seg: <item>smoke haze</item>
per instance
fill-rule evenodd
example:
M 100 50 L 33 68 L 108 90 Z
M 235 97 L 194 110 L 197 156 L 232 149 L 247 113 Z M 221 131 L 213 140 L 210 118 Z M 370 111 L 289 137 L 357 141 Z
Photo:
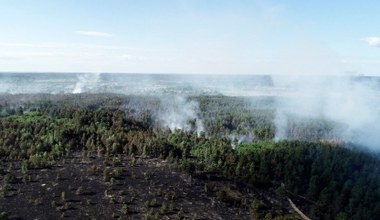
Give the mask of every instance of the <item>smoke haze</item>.
M 295 79 L 290 80 L 284 77 L 274 77 L 275 86 L 288 88 L 288 92 L 278 99 L 276 107 L 276 116 L 274 121 L 276 126 L 276 139 L 279 140 L 288 138 L 289 123 L 290 117 L 297 117 L 305 120 L 310 119 L 331 121 L 336 125 L 334 131 L 327 137 L 323 138 L 333 138 L 348 142 L 354 142 L 375 149 L 379 149 L 380 141 L 380 127 L 378 122 L 380 121 L 380 97 L 379 88 L 377 82 L 370 78 L 354 76 L 300 76 Z
M 267 75 L 197 75 L 141 74 L 69 74 L 31 73 L 1 73 L 0 78 L 0 92 L 4 94 L 33 94 L 46 93 L 50 94 L 71 93 L 115 93 L 136 96 L 127 106 L 128 113 L 137 116 L 148 112 L 162 128 L 167 128 L 173 131 L 177 129 L 199 133 L 205 131 L 205 126 L 197 99 L 187 98 L 202 95 L 240 97 L 266 97 L 276 101 L 251 103 L 250 98 L 245 99 L 255 108 L 274 112 L 273 122 L 275 129 L 275 140 L 304 138 L 293 134 L 298 130 L 301 130 L 311 124 L 316 126 L 316 130 L 311 130 L 304 140 L 336 140 L 355 143 L 376 150 L 380 150 L 380 81 L 378 77 L 370 77 L 351 75 L 334 74 L 330 76 L 326 74 L 299 75 L 295 74 L 275 75 L 271 76 Z M 232 131 L 228 135 L 232 141 L 238 143 L 256 140 L 255 136 L 248 131 L 252 128 L 245 128 L 245 134 Z M 149 96 L 146 106 L 141 106 L 140 95 L 145 97 Z M 320 132 L 318 128 L 326 128 L 324 133 Z

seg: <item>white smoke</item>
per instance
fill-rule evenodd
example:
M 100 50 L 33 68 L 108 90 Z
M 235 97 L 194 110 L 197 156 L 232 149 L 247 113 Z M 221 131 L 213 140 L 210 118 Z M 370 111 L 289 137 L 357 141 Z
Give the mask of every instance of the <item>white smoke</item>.
M 90 73 L 86 74 L 80 74 L 77 76 L 78 78 L 73 90 L 72 93 L 76 94 L 79 93 L 88 92 L 96 90 L 100 76 L 100 73 Z
M 242 134 L 231 134 L 228 136 L 231 141 L 231 145 L 234 150 L 236 146 L 243 143 L 248 143 L 252 142 L 255 138 L 255 135 L 253 133 L 249 133 L 244 135 Z
M 158 111 L 157 116 L 161 126 L 168 128 L 172 131 L 174 131 L 178 129 L 186 131 L 191 131 L 195 132 L 199 135 L 200 133 L 204 131 L 203 121 L 198 117 L 199 109 L 199 105 L 196 101 L 192 100 L 187 100 L 186 98 L 178 96 L 167 96 L 161 98 L 161 107 Z
M 328 120 L 333 122 L 338 125 L 342 125 L 340 130 L 333 134 L 334 137 L 344 141 L 353 142 L 375 149 L 380 149 L 380 94 L 378 85 L 369 78 L 346 76 L 337 76 L 333 77 L 325 76 L 308 76 L 296 77 L 291 80 L 285 77 L 274 77 L 275 86 L 286 88 L 287 93 L 277 102 L 276 111 L 276 116 L 274 122 L 276 126 L 276 140 L 288 138 L 287 134 L 290 117 L 296 117 L 306 119 Z

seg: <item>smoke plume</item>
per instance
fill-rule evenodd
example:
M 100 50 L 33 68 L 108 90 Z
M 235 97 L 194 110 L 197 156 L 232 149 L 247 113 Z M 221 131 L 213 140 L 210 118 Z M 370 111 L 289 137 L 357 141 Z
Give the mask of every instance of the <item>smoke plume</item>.
M 166 96 L 161 98 L 161 107 L 157 113 L 157 117 L 159 121 L 161 126 L 165 128 L 169 128 L 171 131 L 175 131 L 177 129 L 195 132 L 199 134 L 204 131 L 203 123 L 201 119 L 200 119 L 198 115 L 199 111 L 199 106 L 197 102 L 192 100 L 187 100 L 186 98 L 179 96 Z
M 354 76 L 314 76 L 302 76 L 290 81 L 283 77 L 274 77 L 275 86 L 285 88 L 285 94 L 277 100 L 276 115 L 274 122 L 276 126 L 276 139 L 279 140 L 289 138 L 290 125 L 290 121 L 296 118 L 304 120 L 328 121 L 333 123 L 334 127 L 325 138 L 329 138 L 338 139 L 347 142 L 353 142 L 374 149 L 380 149 L 380 113 L 380 96 L 378 84 L 373 78 Z
M 73 90 L 72 93 L 76 94 L 78 93 L 89 92 L 93 91 L 97 89 L 98 83 L 100 77 L 100 73 L 93 73 L 89 74 L 81 74 L 77 76 L 78 78 Z

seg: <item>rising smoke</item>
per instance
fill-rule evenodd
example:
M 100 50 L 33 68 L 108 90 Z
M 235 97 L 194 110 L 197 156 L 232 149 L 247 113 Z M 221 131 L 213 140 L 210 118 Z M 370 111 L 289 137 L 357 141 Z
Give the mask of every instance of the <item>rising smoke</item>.
M 255 135 L 253 133 L 249 133 L 247 134 L 231 134 L 227 137 L 230 139 L 232 148 L 235 149 L 236 146 L 243 143 L 248 143 L 252 142 L 255 138 Z
M 195 132 L 199 135 L 200 133 L 204 131 L 203 123 L 199 116 L 199 107 L 198 103 L 192 100 L 187 100 L 186 98 L 179 96 L 166 96 L 164 97 L 160 97 L 161 104 L 161 108 L 158 110 L 157 115 L 158 120 L 161 126 L 165 128 L 169 128 L 171 131 L 175 131 L 177 129 Z
M 159 84 L 159 82 L 154 80 L 146 80 L 149 78 L 145 78 L 145 80 L 139 91 L 148 98 L 149 96 L 151 101 L 150 105 L 141 106 L 141 100 L 139 101 L 133 99 L 132 98 L 126 106 L 126 110 L 128 114 L 137 118 L 141 117 L 142 114 L 149 112 L 153 113 L 153 116 L 160 127 L 174 131 L 178 129 L 181 130 L 195 132 L 199 134 L 204 131 L 203 123 L 199 116 L 199 104 L 195 100 L 191 100 L 179 95 L 171 95 L 156 91 L 156 94 L 152 94 L 150 90 L 156 88 Z M 80 74 L 72 92 L 73 94 L 88 92 L 100 92 L 99 84 L 100 74 Z M 155 98 L 159 100 L 159 109 L 154 109 Z M 128 89 L 133 90 L 133 88 L 125 88 L 126 95 L 128 93 Z M 179 87 L 178 89 L 174 92 L 180 92 Z M 148 91 L 143 92 L 144 90 Z
M 90 73 L 88 74 L 81 74 L 77 75 L 77 80 L 72 92 L 73 93 L 75 94 L 87 92 L 96 91 L 98 86 L 98 82 L 100 77 L 100 73 Z
M 353 142 L 374 149 L 380 149 L 380 104 L 380 95 L 378 86 L 372 78 L 353 76 L 304 76 L 300 76 L 290 81 L 283 77 L 274 77 L 275 86 L 286 88 L 288 92 L 278 99 L 276 110 L 276 116 L 274 122 L 276 126 L 276 139 L 279 140 L 289 138 L 289 121 L 293 118 L 299 118 L 305 120 L 327 120 L 334 123 L 335 129 L 328 134 L 330 135 L 323 138 L 332 138 L 347 142 Z

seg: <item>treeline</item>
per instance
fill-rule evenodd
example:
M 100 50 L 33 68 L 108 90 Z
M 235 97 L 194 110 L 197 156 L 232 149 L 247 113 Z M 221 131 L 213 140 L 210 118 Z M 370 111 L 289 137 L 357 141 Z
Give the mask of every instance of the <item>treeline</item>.
M 193 132 L 173 131 L 166 129 L 159 130 L 154 124 L 154 115 L 150 114 L 150 108 L 159 105 L 156 99 L 150 97 L 139 102 L 140 97 L 112 97 L 101 99 L 88 99 L 84 96 L 73 96 L 72 100 L 62 99 L 56 102 L 50 101 L 27 105 L 13 106 L 2 105 L 2 110 L 9 108 L 0 119 L 0 157 L 2 162 L 19 161 L 22 170 L 49 167 L 58 159 L 68 157 L 74 153 L 80 153 L 85 157 L 91 156 L 110 157 L 123 154 L 131 156 L 140 155 L 165 158 L 182 166 L 187 173 L 193 174 L 207 170 L 219 170 L 227 177 L 249 184 L 262 190 L 275 190 L 278 196 L 299 198 L 308 215 L 316 219 L 376 219 L 380 214 L 380 162 L 375 156 L 332 142 L 283 141 L 279 142 L 272 141 L 274 133 L 270 120 L 273 115 L 271 111 L 264 113 L 262 109 L 257 111 L 250 105 L 231 105 L 237 100 L 218 97 L 200 98 L 201 117 L 205 120 L 206 128 L 211 129 L 199 135 Z M 251 143 L 237 145 L 233 150 L 230 138 L 220 135 L 228 130 L 233 133 L 246 123 L 257 138 Z M 253 202 L 253 209 L 257 218 L 264 218 L 266 210 Z M 138 108 L 145 102 L 145 108 Z

